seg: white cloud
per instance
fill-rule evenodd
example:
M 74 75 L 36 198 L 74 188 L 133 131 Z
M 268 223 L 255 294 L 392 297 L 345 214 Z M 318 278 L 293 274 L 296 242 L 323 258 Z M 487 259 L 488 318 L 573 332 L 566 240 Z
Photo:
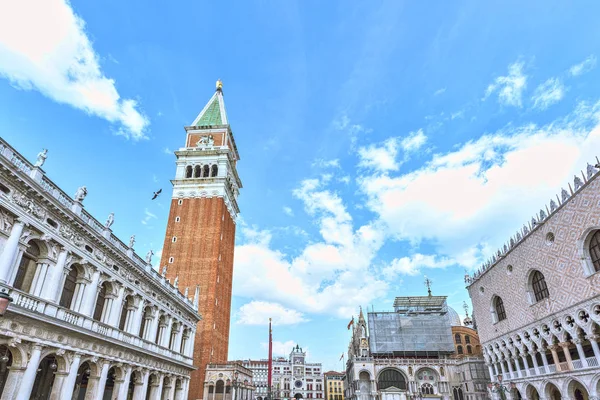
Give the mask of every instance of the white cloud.
M 422 129 L 415 132 L 411 132 L 408 137 L 406 137 L 401 141 L 401 145 L 404 151 L 408 153 L 413 152 L 419 149 L 424 145 L 427 140 L 427 138 Z
M 384 142 L 382 146 L 372 145 L 365 147 L 358 148 L 359 166 L 368 168 L 372 168 L 378 171 L 383 171 L 398 170 L 399 164 L 396 160 L 398 152 L 398 138 L 390 138 Z
M 282 208 L 284 213 L 289 216 L 294 216 L 294 212 L 293 211 L 290 207 L 286 206 L 285 206 Z
M 387 234 L 398 240 L 405 240 L 416 246 L 425 241 L 434 245 L 436 255 L 454 260 L 460 266 L 473 267 L 506 241 L 527 221 L 557 194 L 587 162 L 594 159 L 594 152 L 600 145 L 600 127 L 591 128 L 599 122 L 600 102 L 592 105 L 581 103 L 572 114 L 543 127 L 530 125 L 502 130 L 493 134 L 488 134 L 445 153 L 435 154 L 425 166 L 412 172 L 395 176 L 374 174 L 361 177 L 358 184 L 367 197 L 366 205 L 386 224 Z M 417 260 L 410 259 L 396 265 L 397 270 L 413 271 Z
M 537 87 L 532 97 L 533 104 L 533 108 L 544 110 L 561 100 L 564 96 L 566 90 L 562 82 L 557 78 L 550 78 L 545 82 Z
M 152 219 L 156 219 L 157 217 L 156 215 L 152 213 L 146 208 L 144 212 L 145 215 L 141 222 L 143 225 L 147 225 L 150 221 Z
M 464 118 L 464 110 L 462 110 L 452 113 L 451 114 L 451 120 L 457 119 L 461 119 Z
M 322 159 L 318 159 L 313 162 L 312 166 L 314 167 L 323 168 L 340 168 L 339 159 L 326 160 Z
M 273 356 L 289 356 L 292 350 L 297 344 L 292 340 L 283 342 L 279 341 L 273 341 L 272 346 Z M 261 346 L 264 349 L 268 349 L 268 343 L 262 341 Z
M 173 152 L 170 148 L 166 147 L 163 149 L 163 153 L 168 155 L 172 155 L 173 153 Z
M 359 166 L 373 169 L 380 172 L 393 171 L 397 171 L 402 163 L 408 160 L 409 154 L 418 150 L 426 143 L 427 137 L 421 128 L 418 131 L 410 132 L 409 135 L 403 138 L 393 137 L 386 140 L 380 145 L 372 145 L 358 148 Z M 402 161 L 397 160 L 398 153 L 401 148 L 404 153 L 404 157 Z
M 30 0 L 0 2 L 0 75 L 8 79 L 16 87 L 26 90 L 37 90 L 54 101 L 67 104 L 120 125 L 117 129 L 117 133 L 136 140 L 144 138 L 149 119 L 139 110 L 138 101 L 131 99 L 123 99 L 118 92 L 114 80 L 106 77 L 99 64 L 99 59 L 85 31 L 85 23 L 80 17 L 76 16 L 68 3 L 63 0 L 49 0 L 41 2 Z
M 439 89 L 434 92 L 434 96 L 437 96 L 442 94 L 446 92 L 446 88 L 444 87 Z
M 271 317 L 274 325 L 287 325 L 296 324 L 308 321 L 301 312 L 292 309 L 286 308 L 277 303 L 261 301 L 251 301 L 240 308 L 237 315 L 237 323 L 245 325 L 267 325 Z
M 383 274 L 389 279 L 393 279 L 398 275 L 419 275 L 421 268 L 444 268 L 456 264 L 456 261 L 452 259 L 443 257 L 439 257 L 435 255 L 425 255 L 418 253 L 408 257 L 396 258 L 387 266 L 383 270 Z
M 496 92 L 498 93 L 498 100 L 501 104 L 519 107 L 522 107 L 522 96 L 523 92 L 526 87 L 527 76 L 523 74 L 523 70 L 524 64 L 521 62 L 516 62 L 508 66 L 509 72 L 507 76 L 503 76 L 497 77 L 493 83 L 488 86 L 484 99 L 485 100 L 492 94 Z
M 325 183 L 318 179 L 304 180 L 292 194 L 304 203 L 305 210 L 318 226 L 321 240 L 312 241 L 302 249 L 296 257 L 289 257 L 271 247 L 271 232 L 240 225 L 243 244 L 236 246 L 234 289 L 236 295 L 252 298 L 257 301 L 274 302 L 303 313 L 321 313 L 347 317 L 353 313 L 357 304 L 367 304 L 385 294 L 388 285 L 370 272 L 372 260 L 383 243 L 382 229 L 377 225 L 369 224 L 353 229 L 352 219 L 339 195 L 326 189 Z
M 590 55 L 582 62 L 578 64 L 574 65 L 569 68 L 569 73 L 573 76 L 579 76 L 595 68 L 597 61 L 596 56 Z

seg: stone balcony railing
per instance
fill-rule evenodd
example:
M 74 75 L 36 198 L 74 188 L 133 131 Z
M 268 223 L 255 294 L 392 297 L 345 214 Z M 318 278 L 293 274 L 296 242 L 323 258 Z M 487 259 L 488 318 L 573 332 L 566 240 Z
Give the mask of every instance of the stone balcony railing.
M 73 330 L 82 331 L 88 330 L 91 333 L 95 333 L 107 340 L 120 342 L 121 345 L 127 347 L 135 347 L 139 351 L 146 353 L 153 353 L 192 366 L 193 360 L 189 357 L 139 337 L 135 335 L 106 324 L 101 323 L 85 315 L 73 311 L 46 300 L 23 292 L 0 283 L 0 290 L 8 292 L 13 299 L 13 301 L 9 306 L 8 310 L 18 314 L 26 314 L 31 313 L 40 314 L 40 317 L 36 317 L 38 320 L 43 315 L 60 324 L 65 323 L 73 326 Z
M 80 218 L 82 222 L 90 227 L 99 234 L 98 240 L 107 240 L 113 246 L 121 252 L 124 259 L 129 259 L 134 266 L 152 276 L 153 280 L 175 296 L 180 301 L 186 304 L 187 307 L 194 308 L 193 301 L 188 298 L 177 289 L 148 263 L 137 254 L 83 208 L 77 208 L 77 203 L 46 176 L 41 168 L 35 166 L 28 161 L 0 137 L 0 157 L 3 157 L 9 161 L 19 170 L 39 185 L 41 190 L 57 200 L 61 205 L 70 210 L 78 210 L 75 214 Z
M 521 376 L 519 376 L 519 372 L 516 371 L 503 373 L 503 380 L 519 381 L 520 380 L 528 380 L 534 377 L 546 377 L 550 375 L 590 369 L 597 369 L 600 364 L 596 358 L 597 357 L 589 357 L 585 359 L 587 366 L 580 359 L 572 361 L 572 368 L 570 368 L 568 362 L 562 362 L 557 365 L 553 364 L 548 364 L 548 368 L 545 368 L 545 366 L 541 365 L 536 368 L 522 369 L 520 370 Z

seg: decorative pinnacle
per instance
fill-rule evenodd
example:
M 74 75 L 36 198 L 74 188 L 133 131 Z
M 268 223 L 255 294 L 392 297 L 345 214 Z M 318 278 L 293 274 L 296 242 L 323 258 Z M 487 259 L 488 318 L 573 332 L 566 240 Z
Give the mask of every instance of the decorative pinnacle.
M 426 276 L 425 277 L 424 284 L 427 288 L 429 297 L 430 296 L 432 296 L 431 290 L 431 286 L 433 282 Z
M 467 301 L 463 301 L 463 307 L 465 311 L 465 314 L 468 318 L 469 314 L 468 316 L 469 307 L 466 302 Z
M 216 89 L 217 91 L 221 91 L 223 86 L 223 84 L 221 80 L 219 78 L 216 82 Z

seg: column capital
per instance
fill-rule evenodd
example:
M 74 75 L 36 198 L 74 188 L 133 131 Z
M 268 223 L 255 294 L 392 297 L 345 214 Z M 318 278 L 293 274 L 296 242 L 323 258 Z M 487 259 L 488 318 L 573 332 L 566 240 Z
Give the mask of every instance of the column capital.
M 561 342 L 557 344 L 564 349 L 564 348 L 569 347 L 571 343 L 567 341 L 568 342 Z
M 590 334 L 592 335 L 587 335 L 588 339 L 596 341 L 600 338 L 600 335 L 594 334 Z

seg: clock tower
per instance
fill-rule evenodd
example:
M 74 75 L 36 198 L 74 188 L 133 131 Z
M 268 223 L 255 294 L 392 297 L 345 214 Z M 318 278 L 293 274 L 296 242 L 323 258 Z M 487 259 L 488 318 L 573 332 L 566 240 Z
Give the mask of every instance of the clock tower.
M 226 114 L 221 81 L 218 80 L 215 92 L 198 116 L 186 128 L 185 146 L 176 151 L 176 170 L 169 216 L 161 261 L 161 270 L 166 265 L 167 277 L 173 282 L 177 277 L 180 288 L 200 288 L 199 311 L 202 317 L 196 332 L 194 352 L 194 365 L 199 368 L 192 373 L 189 391 L 189 399 L 199 399 L 203 397 L 206 365 L 210 363 L 227 363 L 231 302 L 236 218 L 239 212 L 237 198 L 242 185 L 237 173 L 236 166 L 239 156 L 231 128 Z

